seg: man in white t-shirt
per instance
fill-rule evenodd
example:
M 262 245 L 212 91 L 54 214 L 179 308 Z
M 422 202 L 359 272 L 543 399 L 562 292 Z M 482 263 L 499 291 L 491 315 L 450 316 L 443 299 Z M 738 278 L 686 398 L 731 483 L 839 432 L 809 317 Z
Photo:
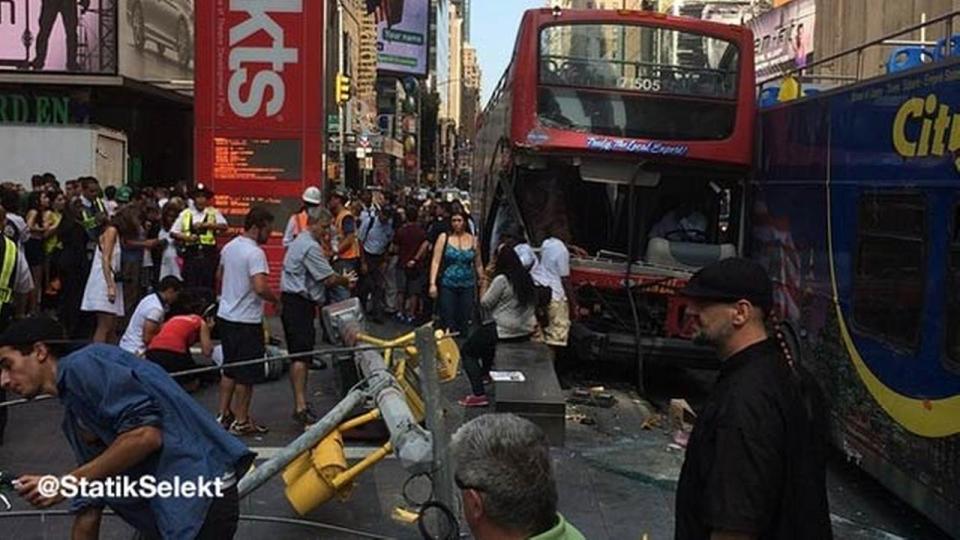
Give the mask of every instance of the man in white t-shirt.
M 274 216 L 263 207 L 253 207 L 244 220 L 244 233 L 225 245 L 220 256 L 220 267 L 222 274 L 222 285 L 217 324 L 220 333 L 225 366 L 234 363 L 265 357 L 265 342 L 263 326 L 264 301 L 279 304 L 278 299 L 266 282 L 269 271 L 266 255 L 260 246 L 269 240 Z M 267 428 L 255 423 L 249 414 L 254 384 L 263 376 L 262 363 L 225 369 L 221 378 L 218 420 L 235 435 L 253 435 L 267 432 Z
M 163 322 L 168 308 L 177 298 L 183 284 L 177 277 L 167 276 L 160 281 L 157 293 L 147 295 L 139 302 L 119 343 L 119 347 L 133 354 L 142 356 L 153 337 L 158 333 Z
M 565 243 L 557 237 L 557 233 L 553 231 L 541 244 L 540 263 L 531 270 L 531 275 L 536 282 L 551 287 L 551 302 L 548 309 L 549 319 L 549 326 L 542 331 L 544 344 L 565 347 L 568 340 L 570 325 L 570 312 L 576 313 L 577 307 L 576 299 L 570 283 L 570 253 Z

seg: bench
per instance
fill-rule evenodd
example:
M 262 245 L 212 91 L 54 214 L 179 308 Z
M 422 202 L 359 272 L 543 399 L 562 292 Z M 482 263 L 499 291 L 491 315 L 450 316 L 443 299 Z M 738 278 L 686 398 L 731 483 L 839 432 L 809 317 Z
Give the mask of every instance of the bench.
M 512 413 L 534 422 L 545 432 L 552 446 L 563 447 L 565 437 L 565 398 L 555 372 L 553 351 L 543 343 L 530 342 L 526 343 L 501 343 L 497 345 L 494 367 L 494 371 L 520 371 L 526 379 L 522 382 L 494 382 L 495 411 L 499 413 Z

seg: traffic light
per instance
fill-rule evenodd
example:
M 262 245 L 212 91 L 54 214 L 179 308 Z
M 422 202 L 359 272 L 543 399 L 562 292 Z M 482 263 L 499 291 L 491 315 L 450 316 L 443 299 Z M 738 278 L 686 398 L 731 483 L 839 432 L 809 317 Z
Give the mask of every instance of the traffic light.
M 340 104 L 348 102 L 351 98 L 351 78 L 338 72 L 336 79 L 335 92 L 336 101 Z
M 351 483 L 338 483 L 337 478 L 347 471 L 348 467 L 344 453 L 342 436 L 339 431 L 334 431 L 320 442 L 315 448 L 300 455 L 285 468 L 282 477 L 286 486 L 285 495 L 294 508 L 301 516 L 338 495 L 344 498 L 349 494 Z

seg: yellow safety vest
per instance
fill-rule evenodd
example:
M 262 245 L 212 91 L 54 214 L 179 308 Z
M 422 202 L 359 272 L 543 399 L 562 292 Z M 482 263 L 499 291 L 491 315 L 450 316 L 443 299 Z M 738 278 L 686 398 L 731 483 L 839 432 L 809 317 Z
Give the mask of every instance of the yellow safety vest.
M 82 225 L 85 230 L 89 231 L 96 228 L 98 226 L 96 218 L 98 214 L 106 214 L 107 211 L 102 199 L 98 198 L 93 201 L 96 212 L 91 212 L 87 207 L 82 205 Z
M 11 302 L 13 297 L 13 291 L 11 284 L 17 264 L 17 244 L 10 239 L 4 236 L 4 249 L 2 265 L 0 268 L 0 304 L 7 304 Z
M 47 238 L 43 242 L 44 253 L 48 255 L 59 249 L 63 249 L 63 244 L 58 234 L 56 234 Z M 50 210 L 55 227 L 59 226 L 62 219 L 62 213 Z
M 343 221 L 348 217 L 352 217 L 352 213 L 347 209 L 343 209 L 336 217 L 335 221 L 339 242 L 341 246 L 347 235 L 344 234 L 343 225 Z M 339 259 L 357 259 L 361 257 L 359 243 L 357 240 L 351 248 L 344 250 L 340 247 Z M 354 234 L 356 234 L 356 226 L 355 230 Z
M 214 232 L 210 230 L 206 230 L 199 236 L 199 243 L 204 246 L 213 246 L 216 244 L 216 240 Z M 191 211 L 188 209 L 183 212 L 183 219 L 182 226 L 183 234 L 189 235 L 192 228 L 192 216 Z M 216 224 L 216 211 L 212 208 L 207 207 L 204 211 L 204 222 Z

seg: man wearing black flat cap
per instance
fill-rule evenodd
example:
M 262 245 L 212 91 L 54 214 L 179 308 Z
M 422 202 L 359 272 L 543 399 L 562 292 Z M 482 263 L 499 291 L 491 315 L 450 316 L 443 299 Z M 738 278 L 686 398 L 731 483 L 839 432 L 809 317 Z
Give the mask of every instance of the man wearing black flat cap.
M 706 404 L 702 408 L 690 438 L 676 496 L 676 540 L 828 540 L 832 538 L 825 483 L 826 429 L 821 396 L 806 372 L 783 352 L 783 346 L 770 338 L 765 325 L 772 307 L 772 283 L 763 268 L 748 259 L 732 258 L 710 265 L 695 274 L 681 293 L 691 301 L 687 311 L 698 324 L 698 340 L 715 346 L 722 363 L 719 378 Z

